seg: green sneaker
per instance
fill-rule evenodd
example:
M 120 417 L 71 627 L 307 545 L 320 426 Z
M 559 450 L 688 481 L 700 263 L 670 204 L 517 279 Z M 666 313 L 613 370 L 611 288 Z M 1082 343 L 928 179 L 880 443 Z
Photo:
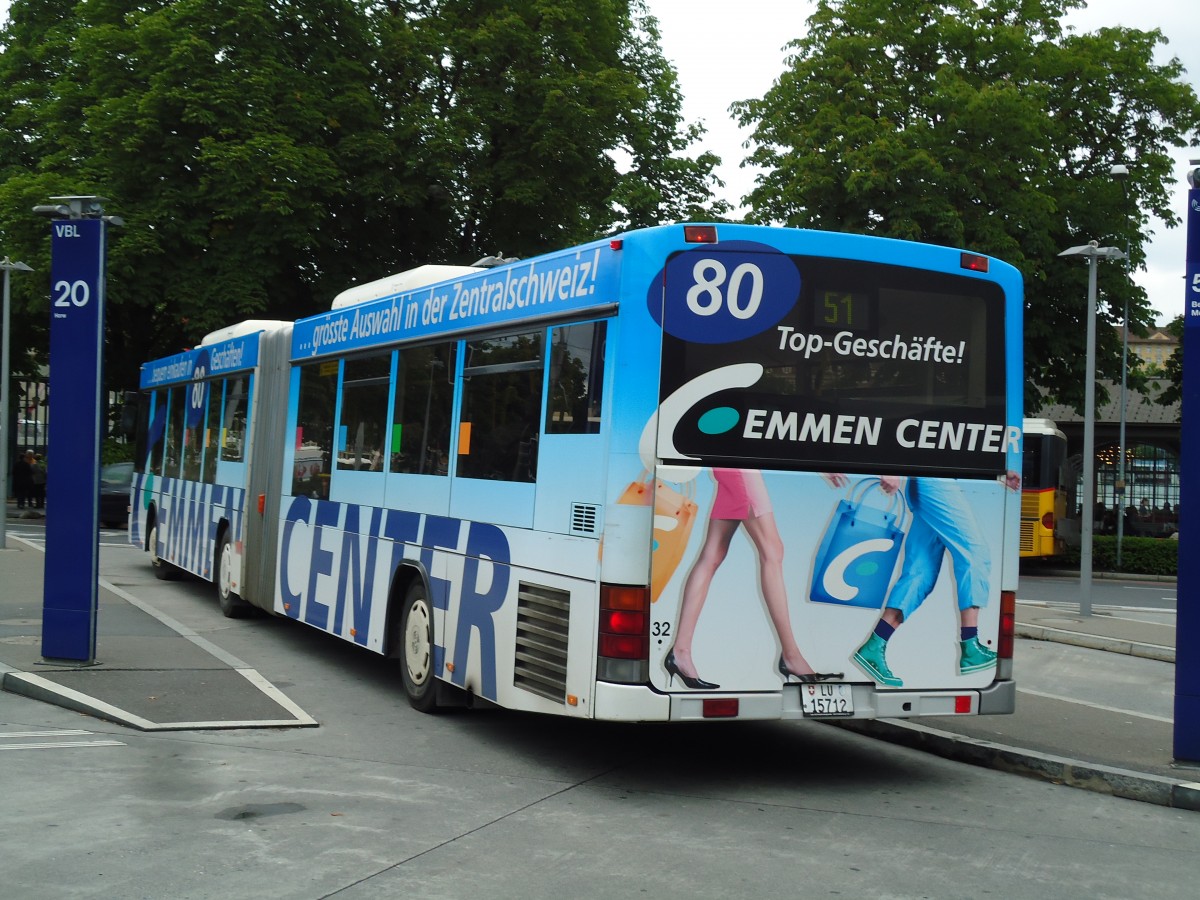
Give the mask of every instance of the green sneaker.
M 981 644 L 976 636 L 961 642 L 960 674 L 966 674 L 984 670 L 995 666 L 997 658 L 996 652 Z
M 855 653 L 852 658 L 853 662 L 880 684 L 891 687 L 899 687 L 903 685 L 902 680 L 893 674 L 887 664 L 885 658 L 886 642 L 876 634 L 872 634 L 868 639 Z

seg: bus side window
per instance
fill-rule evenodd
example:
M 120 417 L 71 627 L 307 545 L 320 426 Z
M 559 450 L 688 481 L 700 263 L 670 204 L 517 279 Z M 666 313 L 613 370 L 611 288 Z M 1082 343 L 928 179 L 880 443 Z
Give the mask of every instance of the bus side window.
M 341 419 L 339 427 L 337 468 L 364 471 L 384 471 L 384 443 L 387 421 L 387 408 L 392 356 L 390 352 L 363 358 L 345 360 L 342 390 Z
M 546 434 L 599 434 L 605 350 L 606 322 L 600 321 L 551 328 L 550 347 L 550 369 L 548 391 Z
M 249 414 L 247 403 L 249 389 L 247 376 L 237 376 L 229 379 L 226 386 L 226 396 L 222 422 L 221 446 L 220 457 L 221 461 L 243 462 L 243 449 L 247 419 Z
M 463 373 L 460 428 L 469 439 L 460 438 L 455 474 L 462 477 L 521 482 L 536 481 L 537 444 L 539 438 L 544 364 L 542 331 L 513 334 L 467 342 Z
M 209 484 L 216 483 L 216 470 L 224 397 L 225 380 L 219 380 L 211 383 L 209 391 L 208 406 L 203 435 L 204 449 L 202 481 Z
M 328 499 L 333 445 L 334 418 L 339 366 L 338 361 L 323 361 L 299 367 L 299 390 L 291 493 L 321 499 Z
M 165 441 L 165 432 L 167 393 L 164 388 L 151 392 L 145 402 L 147 417 L 145 430 L 147 447 L 144 452 L 146 461 L 145 471 L 157 475 L 161 475 Z
M 168 390 L 167 425 L 166 425 L 164 466 L 161 475 L 166 478 L 176 478 L 180 476 L 184 418 L 185 397 L 183 388 L 176 387 Z
M 397 370 L 395 397 L 388 449 L 391 472 L 442 475 L 448 475 L 454 383 L 454 342 L 400 350 Z
M 186 480 L 197 481 L 201 479 L 201 471 L 203 451 L 203 438 L 212 383 L 200 380 L 185 389 L 185 416 L 182 447 L 183 463 L 182 477 Z

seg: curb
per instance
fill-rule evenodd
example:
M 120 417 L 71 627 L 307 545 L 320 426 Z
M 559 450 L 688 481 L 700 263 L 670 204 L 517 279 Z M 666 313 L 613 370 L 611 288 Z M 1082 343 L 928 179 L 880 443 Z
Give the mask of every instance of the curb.
M 1176 663 L 1176 650 L 1171 647 L 1112 638 L 1037 625 L 1016 623 L 1015 635 L 1022 638 L 1055 642 L 1171 663 Z
M 1039 753 L 943 731 L 913 723 L 878 719 L 830 723 L 847 730 L 953 760 L 1119 797 L 1173 808 L 1200 811 L 1200 783 L 1183 781 Z
M 1108 580 L 1145 581 L 1152 582 L 1177 583 L 1177 575 L 1158 575 L 1154 574 L 1105 570 L 1094 571 L 1092 573 L 1092 579 Z M 1078 578 L 1082 575 L 1079 569 L 1062 569 L 1048 568 L 1044 570 L 1027 569 L 1023 574 L 1038 577 L 1055 577 Z

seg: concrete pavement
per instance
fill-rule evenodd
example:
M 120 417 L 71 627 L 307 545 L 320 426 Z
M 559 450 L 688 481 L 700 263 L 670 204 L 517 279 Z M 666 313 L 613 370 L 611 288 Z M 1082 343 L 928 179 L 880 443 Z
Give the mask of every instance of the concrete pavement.
M 1093 616 L 1081 617 L 1067 604 L 1019 603 L 1016 669 L 1019 697 L 1015 715 L 845 722 L 842 727 L 959 760 L 1161 805 L 1200 810 L 1200 769 L 1173 761 L 1174 612 L 1138 612 L 1098 609 Z M 0 669 L 4 689 L 144 730 L 314 726 L 316 722 L 247 664 L 118 587 L 100 579 L 97 665 L 86 668 L 50 665 L 42 660 L 40 646 L 42 591 L 45 557 L 38 546 L 9 533 L 7 550 L 0 552 Z
M 316 722 L 247 664 L 117 586 L 100 579 L 97 621 L 97 659 L 92 666 L 47 663 L 41 656 L 42 609 L 45 554 L 39 547 L 9 531 L 6 550 L 0 550 L 0 672 L 4 689 L 145 731 L 227 728 L 297 727 L 316 726 Z

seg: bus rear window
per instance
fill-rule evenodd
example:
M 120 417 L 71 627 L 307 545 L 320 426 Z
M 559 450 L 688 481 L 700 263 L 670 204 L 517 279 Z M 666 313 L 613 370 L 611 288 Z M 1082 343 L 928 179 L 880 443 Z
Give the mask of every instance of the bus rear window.
M 1004 470 L 1005 428 L 1004 381 L 1004 297 L 998 285 L 976 278 L 895 266 L 822 258 L 792 257 L 799 272 L 797 297 L 771 303 L 786 312 L 766 330 L 726 343 L 694 343 L 671 335 L 681 330 L 665 327 L 661 399 L 703 376 L 711 391 L 679 418 L 672 440 L 679 453 L 712 462 L 756 467 L 950 474 L 990 476 Z M 733 387 L 721 390 L 722 370 L 735 374 Z

